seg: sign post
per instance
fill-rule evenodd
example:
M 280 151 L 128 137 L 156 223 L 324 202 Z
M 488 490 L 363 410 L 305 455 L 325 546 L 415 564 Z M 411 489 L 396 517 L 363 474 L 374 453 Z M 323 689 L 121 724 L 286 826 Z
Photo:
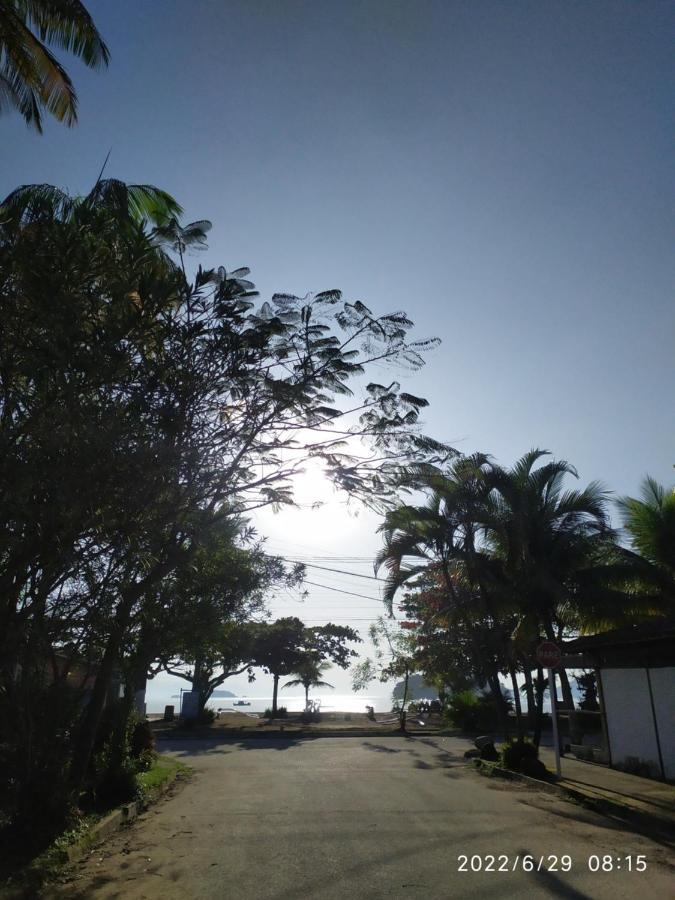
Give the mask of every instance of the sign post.
M 562 656 L 560 648 L 554 642 L 546 641 L 537 646 L 536 655 L 538 663 L 543 667 L 547 668 L 550 698 L 551 702 L 551 711 L 556 768 L 557 777 L 561 777 L 560 743 L 558 729 L 555 670 L 560 664 Z

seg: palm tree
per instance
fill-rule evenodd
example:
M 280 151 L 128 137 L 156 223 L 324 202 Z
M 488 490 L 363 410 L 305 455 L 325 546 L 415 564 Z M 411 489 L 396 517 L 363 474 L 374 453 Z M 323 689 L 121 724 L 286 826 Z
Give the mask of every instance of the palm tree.
M 11 192 L 0 204 L 0 224 L 7 224 L 19 227 L 47 220 L 72 221 L 91 212 L 106 212 L 117 220 L 127 220 L 141 223 L 147 220 L 155 224 L 163 223 L 170 217 L 180 215 L 183 209 L 170 194 L 152 185 L 142 184 L 128 184 L 117 179 L 103 179 L 99 177 L 91 191 L 86 196 L 72 196 L 59 188 L 48 184 L 23 185 Z
M 484 526 L 489 548 L 501 567 L 500 579 L 510 597 L 510 604 L 519 617 L 519 624 L 514 639 L 524 648 L 532 645 L 543 633 L 549 640 L 560 640 L 566 626 L 578 626 L 583 621 L 587 604 L 589 611 L 615 595 L 603 581 L 608 550 L 614 544 L 607 513 L 607 495 L 597 483 L 592 483 L 582 490 L 563 490 L 566 476 L 578 477 L 576 471 L 567 461 L 555 460 L 536 466 L 549 452 L 535 449 L 525 454 L 510 470 L 494 465 L 489 475 L 490 494 Z M 565 672 L 560 670 L 565 705 L 573 707 L 572 693 Z
M 92 69 L 108 64 L 109 52 L 84 5 L 78 0 L 0 0 L 0 115 L 10 108 L 18 110 L 27 124 L 42 133 L 42 110 L 45 109 L 57 119 L 71 126 L 77 121 L 77 96 L 69 75 L 46 46 L 50 44 L 74 54 Z
M 647 604 L 644 611 L 650 613 L 672 613 L 675 607 L 675 491 L 668 491 L 649 476 L 644 479 L 641 488 L 641 499 L 623 497 L 617 502 L 626 531 L 631 541 L 633 550 L 623 550 L 623 555 L 631 569 L 638 594 L 643 596 Z
M 455 621 L 468 636 L 478 671 L 489 686 L 503 731 L 507 731 L 506 705 L 499 679 L 500 672 L 508 668 L 508 613 L 503 610 L 495 573 L 495 565 L 482 540 L 490 487 L 487 479 L 493 465 L 485 454 L 455 459 L 447 473 L 430 473 L 421 483 L 429 492 L 427 502 L 419 506 L 402 505 L 388 512 L 380 529 L 385 543 L 375 562 L 376 572 L 384 563 L 389 571 L 384 591 L 384 599 L 390 610 L 396 591 L 415 577 L 432 569 L 439 573 L 447 601 L 437 614 L 448 622 Z
M 331 667 L 329 663 L 320 663 L 314 654 L 308 654 L 304 661 L 297 666 L 296 673 L 298 677 L 285 683 L 281 688 L 303 686 L 305 690 L 305 709 L 309 709 L 309 691 L 311 687 L 328 688 L 333 689 L 334 686 L 322 680 L 321 675 Z

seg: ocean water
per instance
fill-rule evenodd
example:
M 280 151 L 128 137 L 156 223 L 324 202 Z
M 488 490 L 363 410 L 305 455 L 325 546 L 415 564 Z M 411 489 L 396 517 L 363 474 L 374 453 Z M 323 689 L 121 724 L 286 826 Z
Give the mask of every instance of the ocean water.
M 319 691 L 315 693 L 310 692 L 310 700 L 321 702 L 321 709 L 325 712 L 342 712 L 365 713 L 367 705 L 373 706 L 376 712 L 389 712 L 392 707 L 391 694 L 364 694 L 323 692 Z M 233 697 L 212 697 L 207 706 L 213 709 L 231 710 L 252 713 L 262 713 L 272 705 L 272 696 L 242 696 Z M 289 712 L 303 712 L 305 704 L 304 696 L 285 696 L 280 691 L 276 705 L 286 707 Z M 180 707 L 180 696 L 172 696 L 162 700 L 148 700 L 147 713 L 162 713 L 166 704 L 174 705 L 177 713 Z M 249 702 L 251 706 L 233 706 L 238 699 Z

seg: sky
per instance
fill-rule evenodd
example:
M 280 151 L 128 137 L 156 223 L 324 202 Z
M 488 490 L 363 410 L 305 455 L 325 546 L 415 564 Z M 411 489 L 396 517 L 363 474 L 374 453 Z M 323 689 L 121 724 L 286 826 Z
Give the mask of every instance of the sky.
M 111 50 L 110 68 L 96 73 L 63 56 L 79 94 L 79 123 L 73 130 L 49 121 L 41 138 L 14 115 L 0 117 L 0 195 L 23 183 L 50 182 L 80 193 L 90 189 L 109 150 L 108 175 L 165 188 L 185 207 L 185 221 L 206 217 L 214 222 L 203 264 L 248 267 L 264 298 L 276 291 L 304 293 L 336 287 L 380 312 L 404 309 L 416 323 L 416 337 L 440 336 L 443 344 L 405 387 L 431 401 L 424 420 L 427 432 L 467 453 L 482 449 L 507 465 L 535 445 L 575 464 L 582 484 L 597 478 L 618 495 L 635 492 L 647 472 L 668 486 L 675 481 L 673 245 L 673 127 L 675 6 L 665 2 L 481 2 L 370 0 L 161 0 L 89 0 L 87 6 Z M 261 516 L 257 524 L 273 551 L 296 557 L 340 557 L 333 567 L 372 576 L 372 558 L 379 546 L 376 517 L 350 510 L 313 473 L 298 487 L 307 499 L 326 498 L 326 507 Z M 303 605 L 284 595 L 273 600 L 273 612 L 365 626 L 378 604 L 315 587 Z M 377 598 L 378 583 L 314 569 L 315 582 Z

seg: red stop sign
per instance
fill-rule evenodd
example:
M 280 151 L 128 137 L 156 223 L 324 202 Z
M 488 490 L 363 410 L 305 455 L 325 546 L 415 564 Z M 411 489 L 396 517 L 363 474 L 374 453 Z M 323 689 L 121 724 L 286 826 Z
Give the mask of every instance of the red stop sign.
M 537 662 L 544 668 L 557 668 L 560 664 L 562 655 L 559 647 L 556 643 L 549 641 L 544 641 L 537 646 L 536 653 Z

